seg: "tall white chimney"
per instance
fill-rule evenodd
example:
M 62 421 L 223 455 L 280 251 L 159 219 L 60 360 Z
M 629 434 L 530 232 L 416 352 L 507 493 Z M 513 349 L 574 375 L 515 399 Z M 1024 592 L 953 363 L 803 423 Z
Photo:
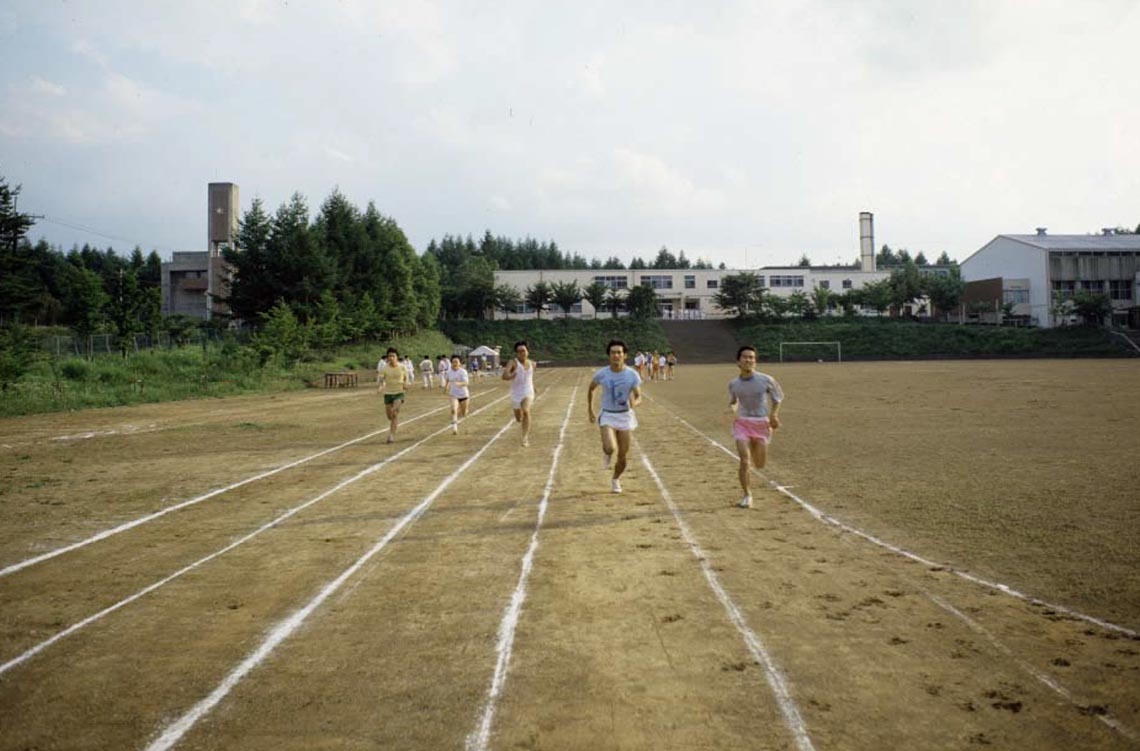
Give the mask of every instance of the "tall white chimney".
M 874 245 L 873 214 L 870 212 L 861 212 L 859 216 L 860 240 L 860 258 L 861 270 L 866 271 L 875 271 L 875 254 Z

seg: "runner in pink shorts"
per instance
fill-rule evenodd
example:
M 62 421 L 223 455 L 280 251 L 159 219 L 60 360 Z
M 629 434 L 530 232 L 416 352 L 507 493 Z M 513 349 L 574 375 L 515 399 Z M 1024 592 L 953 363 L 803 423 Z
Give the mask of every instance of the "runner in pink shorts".
M 739 480 L 744 494 L 738 504 L 742 508 L 751 508 L 750 476 L 751 468 L 761 469 L 766 465 L 767 448 L 774 430 L 780 427 L 778 413 L 783 397 L 782 389 L 773 377 L 756 371 L 756 349 L 746 345 L 738 348 L 737 361 L 740 375 L 728 384 L 730 413 L 734 418 L 732 430 L 740 459 Z

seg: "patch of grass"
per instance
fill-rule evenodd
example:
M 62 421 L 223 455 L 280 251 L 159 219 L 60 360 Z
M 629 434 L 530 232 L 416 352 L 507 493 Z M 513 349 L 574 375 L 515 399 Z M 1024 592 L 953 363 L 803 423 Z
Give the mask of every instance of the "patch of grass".
M 273 358 L 262 367 L 257 351 L 231 340 L 205 348 L 195 345 L 169 350 L 151 350 L 132 354 L 125 359 L 116 354 L 100 355 L 89 361 L 72 357 L 62 359 L 40 358 L 18 380 L 0 393 L 0 417 L 208 397 L 219 397 L 247 393 L 298 390 L 323 383 L 322 372 L 347 368 L 371 373 L 388 346 L 394 346 L 418 360 L 423 353 L 451 353 L 453 344 L 442 332 L 431 330 L 396 339 L 349 346 L 327 353 L 314 353 L 304 362 L 286 366 Z
M 501 347 L 501 356 L 509 358 L 513 342 L 524 339 L 528 341 L 531 356 L 537 360 L 553 360 L 561 362 L 597 362 L 603 364 L 606 360 L 604 349 L 608 339 L 623 339 L 631 349 L 665 350 L 669 342 L 658 320 L 610 319 L 582 319 L 556 318 L 544 319 L 483 321 L 477 320 L 450 320 L 441 322 L 440 326 L 454 341 L 473 347 L 483 345 Z
M 1047 358 L 1128 356 L 1128 352 L 1104 329 L 1089 327 L 1074 327 L 1043 329 L 950 324 L 933 324 L 885 319 L 855 320 L 825 319 L 811 322 L 764 323 L 734 321 L 735 336 L 740 342 L 755 345 L 761 360 L 778 360 L 780 341 L 840 341 L 844 360 L 888 360 L 995 357 L 1036 357 Z M 798 356 L 815 358 L 819 353 L 803 354 Z

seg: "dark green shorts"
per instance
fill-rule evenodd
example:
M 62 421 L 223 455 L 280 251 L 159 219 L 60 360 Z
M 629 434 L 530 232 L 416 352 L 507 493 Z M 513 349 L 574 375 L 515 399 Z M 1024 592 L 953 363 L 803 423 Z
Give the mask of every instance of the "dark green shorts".
M 398 393 L 396 394 L 384 394 L 384 401 L 385 405 L 390 405 L 398 401 L 402 401 L 406 398 L 404 393 Z

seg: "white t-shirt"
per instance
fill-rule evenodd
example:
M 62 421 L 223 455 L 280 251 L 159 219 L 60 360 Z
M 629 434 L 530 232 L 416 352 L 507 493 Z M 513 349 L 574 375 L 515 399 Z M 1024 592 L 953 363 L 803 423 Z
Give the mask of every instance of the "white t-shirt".
M 462 367 L 457 370 L 453 369 L 446 370 L 444 377 L 448 385 L 448 392 L 451 397 L 460 398 L 469 398 L 468 384 L 469 380 L 468 372 Z

